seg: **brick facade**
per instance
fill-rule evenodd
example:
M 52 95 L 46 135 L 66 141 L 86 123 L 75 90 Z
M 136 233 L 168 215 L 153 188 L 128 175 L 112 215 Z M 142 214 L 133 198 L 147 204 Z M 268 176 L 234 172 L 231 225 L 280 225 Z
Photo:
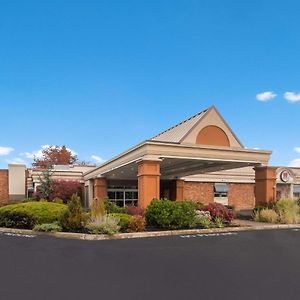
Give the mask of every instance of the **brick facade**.
M 236 184 L 231 183 L 230 185 L 229 183 L 228 204 L 230 205 L 234 205 L 236 209 L 236 210 L 240 210 L 253 209 L 255 205 L 255 184 L 240 183 Z
M 234 205 L 237 210 L 252 209 L 255 205 L 255 197 L 254 190 L 255 184 L 237 183 L 229 183 L 228 202 L 229 205 Z M 184 199 L 193 201 L 197 202 L 201 202 L 206 205 L 214 201 L 214 183 L 190 182 L 184 182 Z
M 8 186 L 8 170 L 0 170 L 0 205 L 1 203 L 5 203 L 7 202 L 9 197 Z
M 202 202 L 200 203 L 207 204 L 213 202 L 214 196 L 214 194 L 213 183 L 192 182 L 185 182 L 184 185 L 184 199 L 197 202 Z

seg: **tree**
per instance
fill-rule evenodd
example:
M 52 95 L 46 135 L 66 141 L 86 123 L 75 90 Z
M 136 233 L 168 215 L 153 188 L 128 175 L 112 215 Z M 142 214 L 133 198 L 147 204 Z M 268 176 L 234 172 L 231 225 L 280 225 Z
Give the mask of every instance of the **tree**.
M 52 172 L 50 168 L 44 168 L 44 169 L 40 175 L 39 176 L 40 185 L 39 185 L 36 194 L 35 192 L 35 196 L 38 198 L 41 198 L 49 200 L 51 194 L 53 190 L 52 186 L 53 184 L 52 176 Z
M 42 150 L 42 153 L 43 157 L 41 158 L 34 158 L 33 166 L 36 167 L 46 168 L 50 168 L 54 165 L 71 165 L 77 162 L 77 156 L 70 151 L 66 146 L 59 146 L 55 145 L 57 146 L 49 146 L 49 147 Z

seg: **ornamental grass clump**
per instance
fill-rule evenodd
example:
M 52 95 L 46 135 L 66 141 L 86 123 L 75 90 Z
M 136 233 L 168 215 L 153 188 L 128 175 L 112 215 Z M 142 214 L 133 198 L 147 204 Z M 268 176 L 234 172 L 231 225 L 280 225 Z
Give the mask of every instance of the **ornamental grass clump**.
M 267 208 L 263 209 L 255 211 L 253 219 L 257 222 L 278 223 L 277 222 L 279 217 L 275 210 Z
M 121 225 L 124 228 L 128 226 L 128 223 L 124 217 L 122 217 L 122 224 L 120 225 L 121 218 L 116 216 L 116 214 L 108 214 L 105 208 L 105 204 L 103 200 L 99 200 L 98 198 L 94 198 L 91 207 L 91 215 L 90 219 L 85 226 L 88 231 L 93 234 L 105 234 L 112 235 L 117 233 L 121 229 Z
M 95 218 L 93 218 L 87 223 L 86 227 L 90 233 L 95 234 L 105 234 L 112 235 L 118 233 L 118 232 L 120 228 L 119 223 L 120 219 L 112 215 L 106 214 L 102 216 L 100 215 Z
M 279 217 L 279 221 L 280 223 L 289 224 L 294 224 L 299 222 L 300 220 L 300 209 L 296 201 L 292 200 L 294 199 L 283 198 L 278 201 L 275 205 L 275 209 Z

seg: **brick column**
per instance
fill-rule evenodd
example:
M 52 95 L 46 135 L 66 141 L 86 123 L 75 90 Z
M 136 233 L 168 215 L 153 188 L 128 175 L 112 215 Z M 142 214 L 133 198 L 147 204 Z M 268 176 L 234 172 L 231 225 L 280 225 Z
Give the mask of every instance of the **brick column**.
M 176 201 L 183 201 L 184 199 L 184 180 L 178 179 L 176 181 Z
M 100 200 L 104 200 L 107 196 L 107 183 L 106 178 L 96 178 L 94 181 L 94 197 L 96 197 Z
M 159 199 L 160 197 L 160 161 L 141 160 L 143 161 L 138 162 L 138 206 L 142 208 L 146 208 L 154 198 Z
M 265 166 L 261 167 L 256 167 L 255 170 L 255 205 L 264 205 L 270 203 L 274 203 L 276 200 L 276 167 L 270 167 Z

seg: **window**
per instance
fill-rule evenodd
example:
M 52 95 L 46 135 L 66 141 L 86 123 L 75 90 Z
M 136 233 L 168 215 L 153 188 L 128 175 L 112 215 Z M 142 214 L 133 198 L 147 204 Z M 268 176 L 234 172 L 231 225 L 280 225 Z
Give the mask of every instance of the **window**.
M 123 187 L 124 188 L 119 187 L 115 188 L 108 188 L 108 197 L 110 201 L 114 202 L 119 206 L 132 205 L 137 206 L 138 198 L 138 192 L 137 188 L 133 188 Z
M 300 185 L 294 185 L 293 192 L 293 194 L 294 198 L 298 200 L 299 198 L 300 200 Z
M 224 205 L 228 205 L 228 190 L 229 192 L 228 184 L 226 183 L 215 183 L 214 186 L 214 202 L 219 203 Z

